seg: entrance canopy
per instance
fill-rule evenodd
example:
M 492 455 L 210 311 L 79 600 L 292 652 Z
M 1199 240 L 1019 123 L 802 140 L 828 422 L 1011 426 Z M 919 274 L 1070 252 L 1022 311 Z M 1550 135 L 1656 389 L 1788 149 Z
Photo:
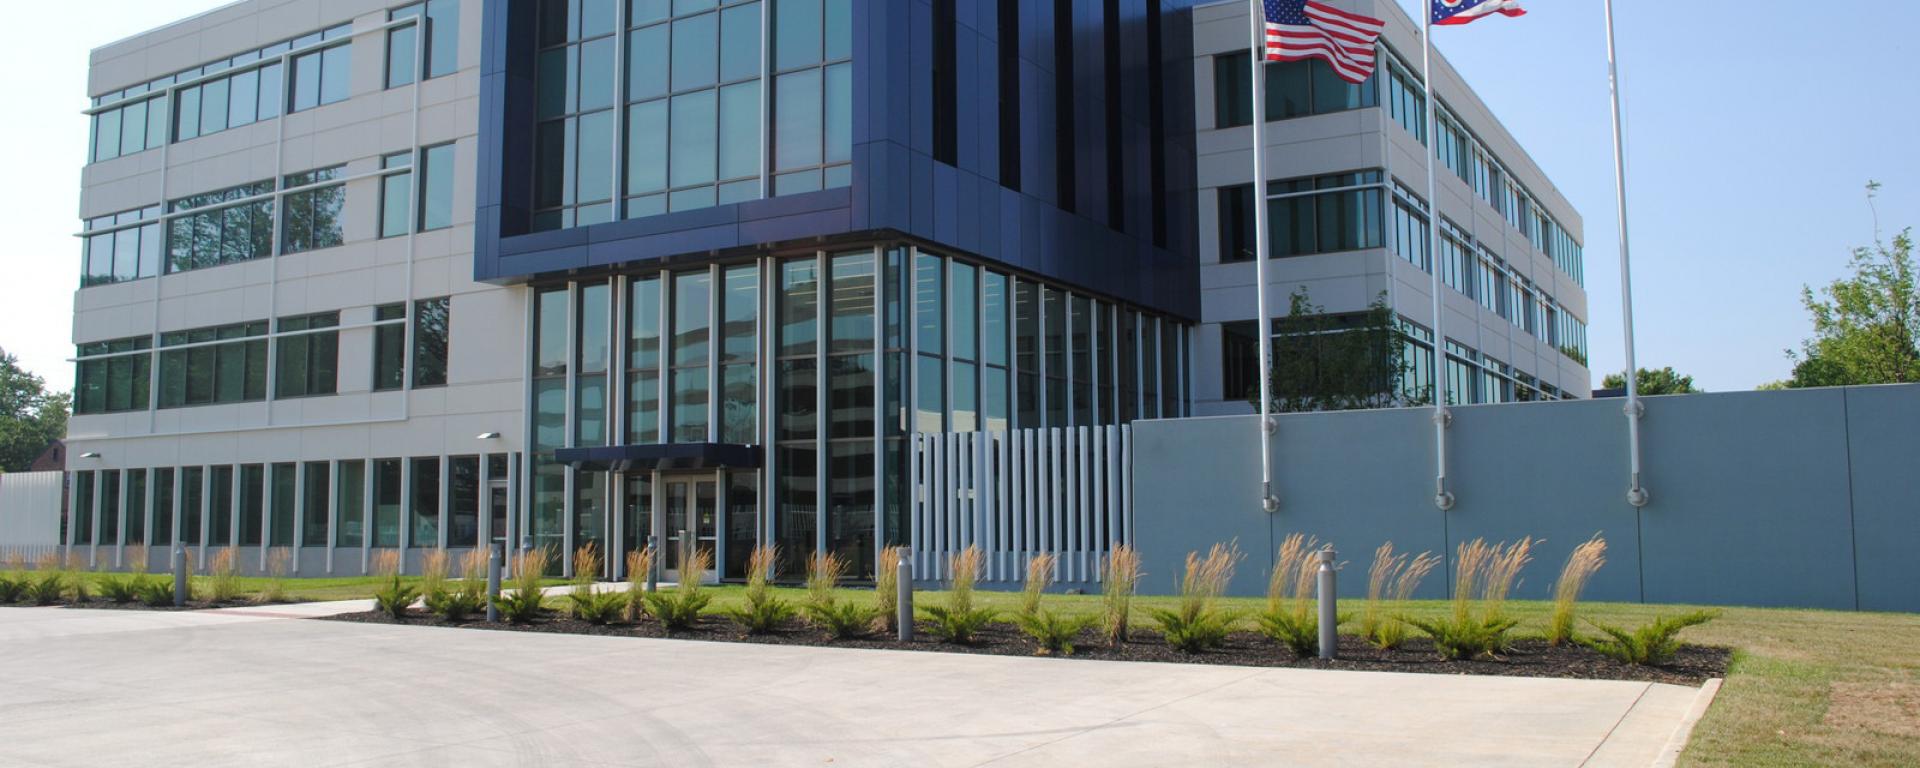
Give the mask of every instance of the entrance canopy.
M 666 471 L 732 469 L 756 469 L 762 466 L 763 452 L 762 446 L 719 443 L 677 443 L 569 448 L 556 449 L 555 460 L 579 470 L 606 471 Z

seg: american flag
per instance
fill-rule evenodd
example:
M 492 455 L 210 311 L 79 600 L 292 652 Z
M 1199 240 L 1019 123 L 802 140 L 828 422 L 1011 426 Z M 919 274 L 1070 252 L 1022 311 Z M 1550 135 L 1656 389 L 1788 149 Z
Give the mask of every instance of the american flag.
M 1376 63 L 1375 44 L 1385 24 L 1380 20 L 1341 10 L 1315 0 L 1263 0 L 1265 15 L 1266 59 L 1276 61 L 1294 61 L 1317 58 L 1327 61 L 1338 76 L 1351 83 L 1362 83 L 1372 75 Z
M 1430 0 L 1432 23 L 1436 25 L 1462 25 L 1496 13 L 1513 17 L 1525 15 L 1526 11 L 1521 7 L 1520 0 Z

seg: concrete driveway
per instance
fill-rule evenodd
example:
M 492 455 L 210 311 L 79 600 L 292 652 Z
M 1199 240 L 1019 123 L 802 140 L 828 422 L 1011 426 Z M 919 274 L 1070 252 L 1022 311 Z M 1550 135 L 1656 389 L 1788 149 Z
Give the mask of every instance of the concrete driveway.
M 1395 765 L 1556 766 L 1653 764 L 1683 738 L 1699 694 L 1692 688 L 1645 684 L 1057 660 L 435 629 L 298 620 L 299 615 L 340 610 L 332 604 L 182 613 L 0 607 L 0 765 L 260 766 L 265 765 L 1032 766 Z

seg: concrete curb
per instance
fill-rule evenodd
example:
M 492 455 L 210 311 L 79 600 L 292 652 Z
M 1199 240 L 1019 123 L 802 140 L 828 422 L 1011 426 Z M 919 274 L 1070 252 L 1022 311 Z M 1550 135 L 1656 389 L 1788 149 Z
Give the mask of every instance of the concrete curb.
M 1715 699 L 1723 681 L 1719 678 L 1713 678 L 1705 682 L 1699 690 L 1687 712 L 1675 729 L 1659 756 L 1652 764 L 1652 768 L 1672 768 L 1688 743 L 1694 728 Z

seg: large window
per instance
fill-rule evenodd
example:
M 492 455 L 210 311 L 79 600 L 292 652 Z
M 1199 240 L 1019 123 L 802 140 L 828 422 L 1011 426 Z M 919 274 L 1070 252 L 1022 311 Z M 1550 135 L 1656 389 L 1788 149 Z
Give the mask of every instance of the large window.
M 1270 182 L 1268 187 L 1269 237 L 1269 256 L 1275 258 L 1381 247 L 1383 238 L 1381 174 L 1377 170 Z M 1220 189 L 1221 262 L 1252 260 L 1254 252 L 1252 185 L 1244 185 Z
M 92 117 L 92 134 L 89 158 L 94 163 L 159 147 L 167 141 L 167 101 L 163 96 L 146 99 L 129 102 L 118 107 L 97 113 Z
M 305 462 L 302 468 L 304 475 L 300 512 L 301 540 L 303 546 L 322 546 L 326 545 L 329 520 L 328 504 L 330 489 L 330 464 L 324 461 Z
M 412 386 L 418 388 L 447 385 L 450 342 L 450 297 L 417 300 L 414 305 L 413 356 L 412 365 L 413 376 Z
M 372 388 L 376 391 L 401 389 L 405 383 L 406 349 L 406 308 L 404 303 L 375 306 L 375 316 L 373 364 L 374 376 Z
M 663 310 L 660 275 L 633 279 L 629 288 L 627 411 L 626 435 L 629 444 L 653 444 L 663 442 L 660 427 L 661 314 Z
M 772 44 L 773 58 L 773 194 L 778 195 L 842 186 L 850 183 L 851 137 L 851 0 L 780 0 L 774 7 Z
M 433 548 L 439 546 L 441 486 L 441 460 L 437 457 L 411 458 L 409 505 L 409 547 L 414 548 Z
M 160 408 L 167 408 L 260 400 L 266 397 L 267 322 L 253 322 L 162 333 L 160 344 Z
M 209 80 L 175 91 L 175 141 L 183 141 L 278 117 L 285 98 L 285 86 L 282 67 L 278 62 Z M 231 62 L 220 62 L 202 68 L 211 73 L 214 67 L 226 68 Z
M 674 274 L 673 279 L 672 341 L 670 379 L 669 433 L 672 442 L 699 443 L 710 442 L 708 408 L 710 390 L 707 366 L 711 342 L 712 279 L 709 273 L 703 271 Z
M 400 152 L 382 156 L 382 169 L 390 172 L 382 176 L 379 237 L 384 238 L 409 234 L 412 226 L 413 174 L 411 169 L 413 152 Z
M 284 334 L 275 340 L 277 356 L 275 383 L 275 397 L 280 398 L 335 394 L 337 388 L 338 326 L 338 312 L 327 312 L 278 319 L 277 331 Z
M 75 414 L 93 414 L 148 409 L 149 399 L 151 353 L 142 351 L 151 349 L 152 337 L 142 336 L 78 345 L 74 405 Z
M 448 143 L 421 149 L 422 174 L 419 216 L 419 229 L 424 232 L 451 226 L 453 216 L 454 168 L 454 144 Z
M 160 255 L 164 246 L 159 223 L 160 207 L 156 205 L 86 220 L 85 229 L 90 233 L 83 239 L 83 271 L 82 288 L 156 276 L 160 268 Z
M 344 100 L 348 97 L 351 75 L 351 43 L 336 45 L 294 57 L 292 61 L 292 86 L 289 112 L 295 112 Z M 322 32 L 293 41 L 296 49 L 349 34 L 352 25 L 344 25 Z
M 845 559 L 858 577 L 870 574 L 874 562 L 875 442 L 875 309 L 876 263 L 872 250 L 830 256 L 829 265 L 831 293 L 826 343 L 827 413 L 828 517 L 825 521 L 827 549 Z
M 1371 77 L 1359 85 L 1346 82 L 1324 61 L 1314 60 L 1265 63 L 1265 109 L 1267 121 L 1271 121 L 1378 106 L 1377 77 Z M 1243 52 L 1214 56 L 1215 94 L 1215 129 L 1250 125 L 1252 116 L 1249 53 Z
M 720 314 L 721 321 L 718 368 L 720 378 L 715 387 L 719 394 L 719 438 L 721 442 L 736 444 L 757 444 L 759 431 L 757 420 L 757 330 L 759 314 L 759 274 L 757 265 L 750 264 L 725 268 L 723 275 Z
M 541 49 L 536 58 L 536 131 L 534 223 L 536 229 L 553 229 L 613 220 L 613 157 L 615 128 L 616 10 L 612 1 L 558 2 L 551 0 L 540 5 L 537 35 Z
M 780 263 L 779 324 L 776 346 L 778 372 L 775 424 L 776 457 L 775 500 L 778 505 L 776 536 L 782 555 L 781 571 L 798 574 L 801 565 L 818 546 L 820 459 L 819 317 L 823 274 L 818 258 L 795 258 Z
M 374 480 L 373 539 L 370 546 L 382 548 L 399 547 L 403 491 L 402 486 L 402 459 L 379 459 L 374 461 Z
M 265 535 L 267 546 L 286 547 L 293 545 L 297 500 L 296 492 L 298 483 L 296 463 L 272 463 L 269 490 L 269 518 Z
M 578 372 L 576 379 L 575 408 L 573 419 L 574 446 L 606 445 L 608 441 L 608 421 L 611 416 L 608 396 L 610 359 L 611 287 L 605 281 L 580 285 L 577 313 L 578 323 L 576 333 Z
M 458 69 L 459 0 L 429 0 L 393 9 L 389 15 L 390 20 L 419 18 L 417 25 L 391 30 L 388 37 L 386 87 L 391 88 L 412 83 L 417 79 L 416 68 L 420 77 L 433 78 L 451 74 Z M 424 27 L 426 46 L 424 51 L 418 50 Z
M 283 254 L 339 246 L 343 241 L 341 212 L 345 197 L 345 183 L 332 183 L 344 177 L 345 165 L 340 165 L 286 176 L 281 189 L 298 189 L 283 195 L 285 210 L 281 249 Z
M 362 459 L 338 462 L 334 501 L 334 545 L 343 548 L 357 548 L 363 546 L 364 538 L 366 488 L 366 463 Z
M 168 204 L 169 211 L 178 214 L 168 222 L 169 256 L 166 272 L 173 273 L 266 257 L 272 254 L 274 203 L 270 195 L 274 190 L 274 181 L 267 180 L 173 200 Z

